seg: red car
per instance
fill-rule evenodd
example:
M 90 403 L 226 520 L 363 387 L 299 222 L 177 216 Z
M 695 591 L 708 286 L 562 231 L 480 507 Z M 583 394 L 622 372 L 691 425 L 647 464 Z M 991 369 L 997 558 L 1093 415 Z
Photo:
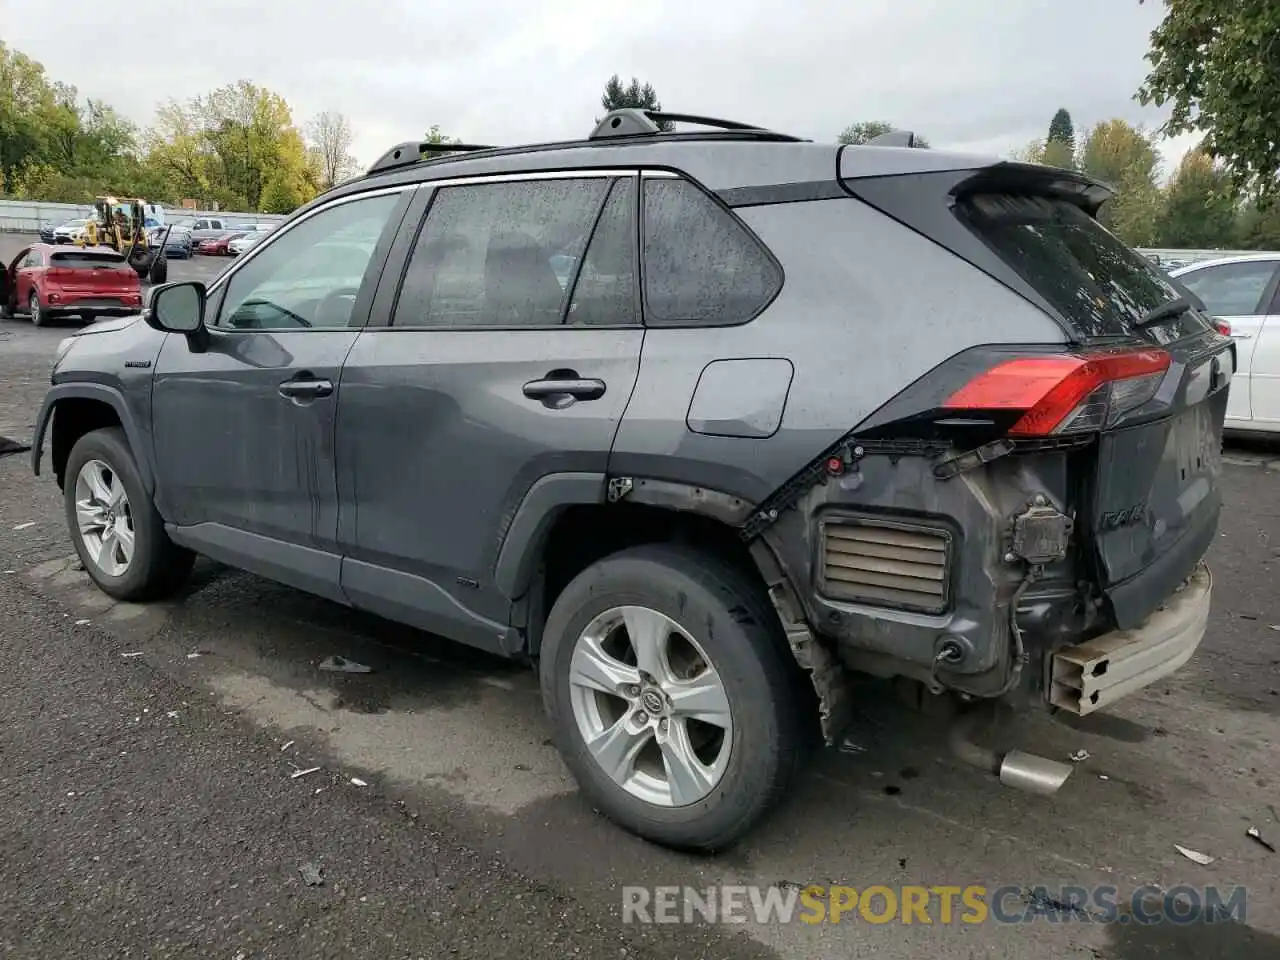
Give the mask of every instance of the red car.
M 52 317 L 73 314 L 90 321 L 99 316 L 122 316 L 141 312 L 143 302 L 140 279 L 123 255 L 107 247 L 90 247 L 80 248 L 38 243 L 20 252 L 0 277 L 0 313 L 9 318 L 20 311 L 27 312 L 37 327 Z
M 209 238 L 198 242 L 196 246 L 196 252 L 203 255 L 210 255 L 229 256 L 230 252 L 228 246 L 231 241 L 245 235 L 244 231 L 229 233 L 216 238 Z

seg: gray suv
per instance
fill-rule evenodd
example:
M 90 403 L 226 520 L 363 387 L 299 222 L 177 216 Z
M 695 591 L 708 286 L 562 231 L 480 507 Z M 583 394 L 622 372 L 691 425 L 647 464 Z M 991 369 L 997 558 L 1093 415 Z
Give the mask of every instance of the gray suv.
M 897 132 L 867 146 L 821 145 L 740 123 L 644 111 L 616 111 L 584 141 L 510 148 L 406 143 L 296 213 L 213 282 L 158 286 L 144 317 L 100 322 L 63 341 L 35 435 L 33 465 L 39 473 L 46 431 L 73 541 L 90 575 L 109 596 L 136 601 L 173 591 L 199 554 L 537 667 L 555 741 L 591 803 L 630 830 L 663 844 L 706 851 L 730 845 L 785 793 L 808 744 L 840 737 L 860 674 L 893 679 L 948 719 L 956 753 L 1018 787 L 1051 794 L 1070 768 L 1025 752 L 998 753 L 975 742 L 969 727 L 997 704 L 1087 715 L 1173 671 L 1193 654 L 1205 630 L 1212 581 L 1202 559 L 1219 523 L 1221 433 L 1235 350 L 1188 291 L 1103 229 L 1094 217 L 1109 191 L 1074 172 L 915 148 Z M 663 120 L 710 129 L 663 133 Z

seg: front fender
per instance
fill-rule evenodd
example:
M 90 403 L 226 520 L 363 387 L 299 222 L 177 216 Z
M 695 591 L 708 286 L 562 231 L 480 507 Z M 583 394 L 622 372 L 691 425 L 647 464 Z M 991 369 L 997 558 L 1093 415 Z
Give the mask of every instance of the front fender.
M 37 418 L 32 443 L 32 470 L 39 477 L 45 434 L 59 402 L 70 399 L 86 399 L 106 404 L 114 411 L 126 434 L 142 483 L 148 495 L 154 494 L 155 488 L 153 464 L 150 455 L 150 447 L 145 443 L 143 435 L 121 392 L 114 387 L 92 382 L 67 382 L 52 386 L 47 393 Z

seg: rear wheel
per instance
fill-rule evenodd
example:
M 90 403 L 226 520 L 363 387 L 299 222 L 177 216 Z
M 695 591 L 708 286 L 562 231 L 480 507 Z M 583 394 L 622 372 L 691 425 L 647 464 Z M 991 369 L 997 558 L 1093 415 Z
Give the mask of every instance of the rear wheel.
M 119 427 L 94 430 L 78 439 L 68 458 L 63 486 L 65 513 L 73 542 L 87 573 L 104 592 L 120 601 L 136 601 L 155 598 L 171 592 L 183 582 L 193 565 L 194 554 L 172 543 L 165 532 L 163 522 L 144 488 L 125 435 Z
M 29 301 L 29 312 L 32 324 L 37 327 L 42 326 L 46 319 L 40 304 L 39 298 L 37 293 L 33 291 L 30 296 Z
M 543 697 L 560 751 L 591 803 L 627 829 L 651 841 L 678 848 L 709 851 L 728 847 L 743 836 L 779 800 L 799 763 L 803 734 L 794 697 L 794 674 L 777 621 L 757 586 L 713 556 L 682 548 L 654 545 L 628 549 L 598 562 L 576 577 L 558 597 L 546 621 L 539 666 Z

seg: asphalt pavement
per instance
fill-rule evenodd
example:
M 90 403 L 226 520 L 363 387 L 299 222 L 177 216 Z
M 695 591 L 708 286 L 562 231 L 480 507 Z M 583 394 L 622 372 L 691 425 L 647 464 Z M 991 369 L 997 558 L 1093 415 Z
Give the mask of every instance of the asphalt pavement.
M 16 957 L 435 957 L 440 956 L 898 958 L 1280 958 L 1280 857 L 1245 834 L 1250 826 L 1280 846 L 1280 590 L 1280 446 L 1232 444 L 1226 457 L 1226 513 L 1210 555 L 1216 589 L 1210 631 L 1196 657 L 1177 675 L 1099 717 L 1070 725 L 1035 716 L 1013 733 L 1012 743 L 1059 760 L 1086 751 L 1069 783 L 1051 800 L 1014 793 L 949 758 L 936 731 L 871 688 L 846 748 L 820 753 L 783 808 L 740 847 L 714 859 L 674 855 L 626 836 L 584 804 L 551 746 L 534 679 L 525 669 L 203 560 L 182 597 L 146 606 L 111 603 L 77 567 L 54 482 L 31 476 L 28 455 L 0 456 L 0 650 L 10 678 L 1 699 L 0 949 Z M 784 891 L 810 884 L 1015 887 L 1029 923 L 875 922 L 851 913 L 842 923 L 624 924 L 622 887 L 750 885 Z M 1139 888 L 1203 896 L 1207 886 L 1248 891 L 1245 917 L 1211 923 L 1099 923 L 1094 913 L 1064 910 L 1057 893 L 1065 886 L 1114 887 L 1120 900 Z M 0 322 L 0 435 L 28 439 L 62 327 L 36 330 L 20 319 Z M 226 262 L 172 263 L 171 278 L 212 277 Z M 335 654 L 370 666 L 369 674 L 326 673 L 318 664 Z M 325 883 L 309 887 L 299 869 L 318 866 Z M 0 235 L 0 256 L 16 252 L 18 240 Z M 1179 852 L 1175 843 L 1214 859 L 1201 864 Z

